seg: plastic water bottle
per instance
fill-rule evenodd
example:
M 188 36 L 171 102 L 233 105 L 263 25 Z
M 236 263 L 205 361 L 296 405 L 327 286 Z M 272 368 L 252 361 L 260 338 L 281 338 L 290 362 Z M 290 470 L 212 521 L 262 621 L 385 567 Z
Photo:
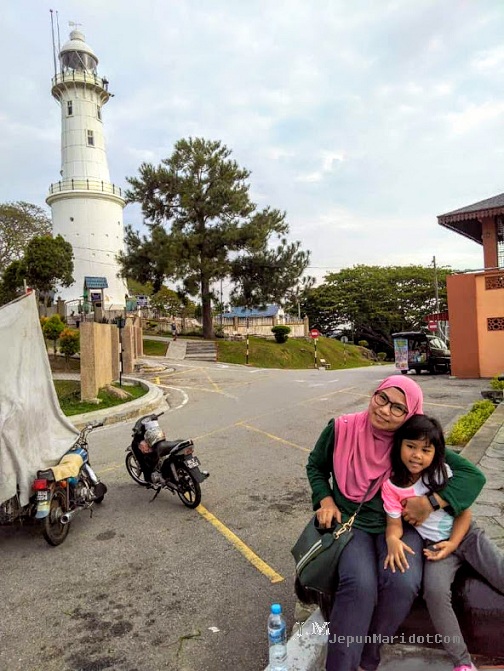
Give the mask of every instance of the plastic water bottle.
M 288 671 L 287 662 L 287 646 L 286 623 L 282 615 L 282 610 L 281 605 L 276 603 L 271 605 L 271 611 L 268 620 L 269 661 L 270 671 Z

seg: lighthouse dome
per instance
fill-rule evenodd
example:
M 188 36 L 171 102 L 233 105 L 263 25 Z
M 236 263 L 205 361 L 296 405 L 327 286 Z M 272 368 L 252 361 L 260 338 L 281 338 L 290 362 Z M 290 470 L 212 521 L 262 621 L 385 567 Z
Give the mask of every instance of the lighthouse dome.
M 85 36 L 79 30 L 73 30 L 70 34 L 70 40 L 63 45 L 60 52 L 60 58 L 62 69 L 66 69 L 82 71 L 85 70 L 95 72 L 98 64 L 98 59 L 91 47 L 85 41 Z

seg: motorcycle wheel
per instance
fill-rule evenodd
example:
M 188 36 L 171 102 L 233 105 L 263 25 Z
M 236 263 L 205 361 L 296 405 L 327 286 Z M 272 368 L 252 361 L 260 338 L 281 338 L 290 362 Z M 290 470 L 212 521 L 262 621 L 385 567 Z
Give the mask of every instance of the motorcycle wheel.
M 67 495 L 65 490 L 60 487 L 56 487 L 51 498 L 49 514 L 43 519 L 43 536 L 48 543 L 53 546 L 58 546 L 65 540 L 70 528 L 70 523 L 62 524 L 60 521 L 61 516 L 67 509 Z
M 190 508 L 195 508 L 201 503 L 201 490 L 200 485 L 185 465 L 181 464 L 176 466 L 177 475 L 179 479 L 177 490 L 178 495 L 183 504 Z
M 127 470 L 132 479 L 138 484 L 142 486 L 147 487 L 149 483 L 144 479 L 143 473 L 139 464 L 135 456 L 132 452 L 128 452 L 125 462 Z

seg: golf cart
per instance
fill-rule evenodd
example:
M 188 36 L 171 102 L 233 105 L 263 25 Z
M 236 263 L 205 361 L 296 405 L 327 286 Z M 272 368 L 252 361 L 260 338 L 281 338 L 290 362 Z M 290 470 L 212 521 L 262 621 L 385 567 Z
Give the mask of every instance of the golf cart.
M 418 375 L 423 369 L 432 374 L 442 372 L 451 373 L 451 356 L 447 344 L 438 336 L 420 331 L 405 331 L 392 334 L 394 343 L 395 365 L 404 374 L 413 369 Z

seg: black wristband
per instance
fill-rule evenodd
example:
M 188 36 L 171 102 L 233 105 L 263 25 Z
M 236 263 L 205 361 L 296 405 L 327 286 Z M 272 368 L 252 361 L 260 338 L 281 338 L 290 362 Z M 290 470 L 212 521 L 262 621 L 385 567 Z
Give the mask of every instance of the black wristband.
M 441 506 L 437 500 L 432 492 L 426 495 L 434 511 L 439 510 Z

